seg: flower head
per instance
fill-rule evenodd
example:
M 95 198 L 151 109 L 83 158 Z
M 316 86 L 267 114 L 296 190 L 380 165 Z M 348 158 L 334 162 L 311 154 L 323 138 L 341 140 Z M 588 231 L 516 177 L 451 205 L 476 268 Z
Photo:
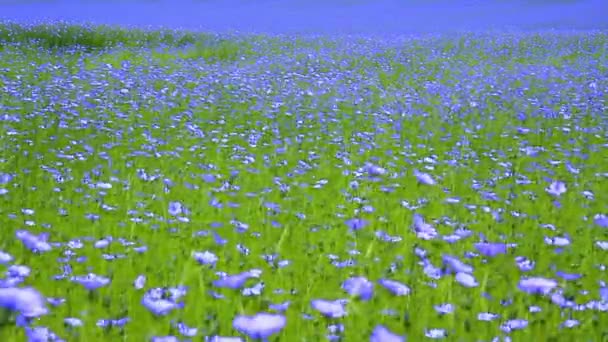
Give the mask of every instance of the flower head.
M 215 287 L 224 288 L 238 289 L 243 287 L 247 280 L 251 278 L 258 278 L 261 273 L 257 270 L 246 271 L 235 275 L 226 275 L 220 279 L 214 281 L 213 284 Z
M 364 170 L 364 171 L 368 173 L 368 175 L 374 177 L 378 176 L 382 176 L 386 174 L 386 169 L 374 164 L 369 163 L 365 165 Z
M 370 300 L 373 296 L 373 283 L 368 280 L 367 278 L 363 277 L 351 277 L 343 282 L 342 287 L 346 292 L 353 296 L 358 297 L 365 301 Z
M 233 327 L 238 331 L 253 339 L 266 339 L 272 335 L 277 333 L 283 329 L 286 324 L 286 317 L 280 314 L 260 313 L 252 316 L 238 315 L 233 321 Z
M 183 213 L 184 211 L 183 205 L 179 202 L 175 201 L 176 202 L 170 202 L 168 206 L 168 213 L 173 216 L 177 216 Z
M 29 249 L 34 252 L 40 253 L 49 251 L 52 249 L 50 244 L 47 241 L 47 234 L 35 235 L 25 230 L 18 230 L 15 234 L 18 239 Z
M 406 285 L 400 282 L 394 280 L 386 279 L 382 279 L 378 280 L 378 282 L 381 286 L 385 287 L 388 290 L 395 295 L 399 296 L 403 296 L 408 295 L 411 291 L 411 289 Z
M 318 311 L 323 315 L 329 318 L 339 318 L 345 316 L 347 313 L 345 309 L 346 300 L 339 299 L 337 300 L 331 300 L 317 299 L 311 301 L 311 305 L 314 309 Z
M 196 261 L 203 265 L 213 265 L 219 260 L 217 256 L 213 253 L 208 251 L 205 251 L 201 252 L 194 252 L 193 255 Z
M 23 317 L 30 318 L 38 317 L 48 313 L 44 297 L 36 290 L 32 288 L 22 288 L 11 287 L 7 288 L 0 288 L 0 307 L 4 308 L 8 310 L 20 313 Z
M 362 229 L 366 227 L 369 223 L 367 220 L 360 218 L 351 218 L 353 219 L 346 220 L 345 223 L 349 229 L 353 231 L 357 231 Z
M 158 298 L 158 292 L 153 289 L 144 295 L 142 301 L 142 305 L 155 315 L 160 316 L 166 315 L 175 309 L 179 309 L 184 307 L 184 303 L 177 303 L 171 300 L 163 298 Z
M 455 276 L 455 280 L 462 285 L 466 287 L 476 287 L 479 285 L 477 281 L 473 275 L 466 273 L 462 272 L 458 272 Z
M 602 228 L 608 228 L 608 216 L 603 214 L 596 214 L 594 217 L 594 223 L 598 226 Z
M 430 240 L 435 238 L 438 234 L 435 228 L 430 224 L 426 223 L 422 215 L 416 213 L 413 217 L 413 223 L 412 227 L 414 230 L 418 238 L 425 240 Z
M 449 270 L 455 273 L 460 273 L 458 272 L 467 273 L 472 273 L 473 271 L 473 267 L 461 261 L 457 258 L 453 256 L 448 255 L 444 255 L 442 259 L 443 259 L 443 263 L 448 269 Z
M 477 243 L 473 246 L 483 255 L 489 257 L 494 257 L 501 254 L 505 254 L 507 251 L 507 245 L 503 243 L 499 243 L 479 242 L 481 243 Z
M 134 282 L 134 287 L 139 290 L 143 288 L 145 286 L 146 280 L 146 276 L 144 275 L 138 275 Z
M 110 279 L 106 277 L 101 276 L 91 273 L 84 276 L 74 276 L 69 279 L 73 282 L 75 282 L 80 284 L 89 290 L 95 290 L 102 287 L 106 286 L 110 283 Z
M 546 278 L 538 277 L 532 277 L 528 278 L 524 278 L 519 281 L 518 287 L 521 291 L 532 294 L 547 294 L 557 287 L 558 284 L 556 280 Z
M 370 342 L 405 342 L 405 337 L 394 333 L 389 330 L 389 329 L 382 325 L 377 325 L 372 332 L 370 338 Z
M 558 197 L 567 191 L 567 188 L 565 183 L 561 181 L 554 181 L 545 189 L 547 193 L 551 194 L 550 195 Z
M 432 177 L 432 176 L 426 173 L 421 172 L 415 169 L 414 174 L 417 179 L 419 183 L 427 185 L 434 185 L 437 183 L 436 182 Z

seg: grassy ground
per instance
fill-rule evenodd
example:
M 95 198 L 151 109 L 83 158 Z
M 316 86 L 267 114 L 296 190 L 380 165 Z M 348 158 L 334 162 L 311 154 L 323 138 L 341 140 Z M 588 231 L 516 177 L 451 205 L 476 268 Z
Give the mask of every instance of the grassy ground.
M 608 214 L 607 34 L 599 32 L 429 36 L 392 38 L 227 37 L 180 32 L 152 32 L 108 28 L 47 25 L 26 27 L 7 24 L 0 27 L 0 146 L 0 229 L 4 288 L 32 286 L 49 299 L 49 313 L 23 327 L 17 314 L 6 309 L 0 327 L 1 340 L 21 340 L 45 327 L 67 341 L 138 341 L 166 335 L 195 341 L 204 336 L 242 336 L 236 316 L 280 311 L 276 304 L 288 303 L 285 327 L 268 339 L 285 341 L 368 340 L 379 324 L 415 342 L 433 336 L 452 341 L 528 340 L 549 341 L 601 341 L 607 339 L 608 290 L 604 288 L 608 232 L 600 214 Z M 326 318 L 312 305 L 316 299 L 347 299 L 344 317 Z M 253 276 L 241 286 L 221 287 L 222 272 L 232 275 L 247 271 Z M 79 277 L 92 273 L 109 279 L 89 291 Z M 382 279 L 396 280 L 410 289 L 400 296 L 386 288 Z M 35 252 L 24 243 L 23 230 L 41 236 Z M 359 275 L 371 281 L 351 290 L 342 283 Z M 165 303 L 149 294 L 153 288 L 164 288 Z M 546 277 L 544 285 L 530 286 L 528 277 Z M 180 323 L 198 329 L 194 337 L 188 335 Z M 168 312 L 152 312 L 164 303 Z M 435 229 L 424 228 L 417 216 Z

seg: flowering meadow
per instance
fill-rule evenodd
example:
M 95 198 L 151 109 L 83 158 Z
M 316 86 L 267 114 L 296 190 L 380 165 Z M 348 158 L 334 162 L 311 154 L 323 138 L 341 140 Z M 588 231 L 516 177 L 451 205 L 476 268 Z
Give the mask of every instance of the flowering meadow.
M 318 36 L 209 34 L 172 30 L 151 30 L 57 24 L 29 25 L 0 24 L 0 341 L 428 341 L 608 341 L 608 33 L 599 31 L 466 33 L 408 36 Z

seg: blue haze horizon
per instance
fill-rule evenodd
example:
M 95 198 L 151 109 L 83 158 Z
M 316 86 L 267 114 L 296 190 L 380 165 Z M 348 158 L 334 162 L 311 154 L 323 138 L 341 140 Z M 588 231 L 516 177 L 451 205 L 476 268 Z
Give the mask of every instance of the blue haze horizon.
M 481 30 L 588 29 L 608 29 L 608 3 L 600 0 L 555 1 L 482 1 L 478 0 L 452 1 L 385 0 L 375 1 L 345 0 L 323 1 L 248 1 L 240 0 L 221 1 L 213 0 L 205 1 L 189 0 L 168 1 L 164 0 L 136 1 L 81 1 L 58 0 L 54 1 L 0 1 L 0 19 L 9 19 L 30 22 L 37 20 L 51 21 L 55 20 L 136 26 L 148 26 L 219 32 L 237 31 L 275 34 L 280 33 L 369 34 L 432 33 L 467 30 L 477 31 Z

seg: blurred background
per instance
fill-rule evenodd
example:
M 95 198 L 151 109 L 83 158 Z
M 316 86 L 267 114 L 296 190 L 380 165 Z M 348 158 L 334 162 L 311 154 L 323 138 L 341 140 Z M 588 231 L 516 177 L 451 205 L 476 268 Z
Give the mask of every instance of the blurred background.
M 608 0 L 486 0 L 382 0 L 374 1 L 352 0 L 188 0 L 168 1 L 164 0 L 100 1 L 74 1 L 60 0 L 54 1 L 0 0 L 0 18 L 21 21 L 56 20 L 142 26 L 146 25 L 205 30 L 218 32 L 235 31 L 262 33 L 411 33 L 471 30 L 511 29 L 516 30 L 561 29 L 608 29 Z

